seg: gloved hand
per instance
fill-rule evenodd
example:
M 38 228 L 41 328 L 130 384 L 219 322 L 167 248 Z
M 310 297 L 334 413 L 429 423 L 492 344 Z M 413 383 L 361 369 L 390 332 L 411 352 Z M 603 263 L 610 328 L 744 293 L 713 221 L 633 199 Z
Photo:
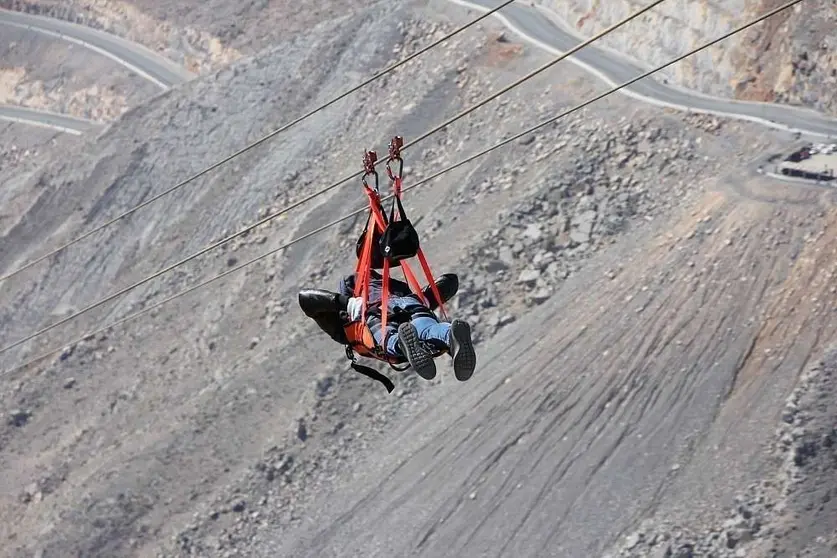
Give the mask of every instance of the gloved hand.
M 362 306 L 363 302 L 362 297 L 353 297 L 349 299 L 347 306 L 347 312 L 351 321 L 355 321 L 360 319 L 362 310 Z

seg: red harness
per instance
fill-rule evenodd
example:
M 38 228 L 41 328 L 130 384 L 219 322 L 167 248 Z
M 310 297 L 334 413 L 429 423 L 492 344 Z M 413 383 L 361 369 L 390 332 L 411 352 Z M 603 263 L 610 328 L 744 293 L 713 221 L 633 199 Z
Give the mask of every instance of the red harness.
M 390 271 L 393 264 L 401 268 L 412 292 L 427 306 L 428 302 L 407 260 L 417 257 L 438 304 L 443 319 L 447 319 L 445 308 L 429 265 L 416 236 L 414 238 L 415 246 L 394 258 L 383 254 L 383 244 L 388 246 L 394 229 L 412 229 L 401 203 L 403 162 L 399 154 L 404 140 L 397 135 L 390 143 L 386 167 L 393 191 L 393 203 L 388 220 L 384 212 L 378 190 L 378 174 L 374 167 L 378 158 L 374 151 L 365 151 L 363 185 L 369 204 L 369 216 L 360 240 L 361 245 L 355 272 L 354 297 L 362 297 L 362 309 L 360 319 L 345 326 L 344 330 L 351 346 L 364 356 L 388 362 L 391 366 L 402 361 L 386 354 L 389 290 Z M 371 272 L 373 265 L 373 250 L 378 250 L 382 258 L 382 278 L 383 284 L 381 301 L 370 306 L 380 305 L 383 341 L 378 345 L 366 323 L 369 300 Z M 394 174 L 391 165 L 396 160 L 399 164 L 399 171 Z M 370 175 L 375 178 L 374 188 L 370 187 L 367 180 Z M 405 224 L 393 227 L 393 223 L 400 221 Z

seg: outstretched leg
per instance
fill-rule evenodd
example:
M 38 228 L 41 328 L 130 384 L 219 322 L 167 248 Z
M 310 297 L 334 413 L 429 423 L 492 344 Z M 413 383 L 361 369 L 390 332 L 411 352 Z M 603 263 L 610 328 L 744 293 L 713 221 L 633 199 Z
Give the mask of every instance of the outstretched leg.
M 469 324 L 463 320 L 455 319 L 450 323 L 449 337 L 450 355 L 453 360 L 453 367 L 456 378 L 460 381 L 467 381 L 472 375 L 476 366 L 476 355 L 471 336 L 471 329 Z
M 451 323 L 440 322 L 434 317 L 421 314 L 414 317 L 411 321 L 417 331 L 418 337 L 423 341 L 442 350 L 447 349 L 452 358 L 455 376 L 460 381 L 467 381 L 473 373 L 476 365 L 476 356 L 471 337 L 471 329 L 468 323 L 460 319 L 454 319 Z
M 397 304 L 405 309 L 411 316 L 409 329 L 404 329 L 404 334 L 413 336 L 425 344 L 440 350 L 447 350 L 452 358 L 455 376 L 460 381 L 467 381 L 472 375 L 476 365 L 476 356 L 471 336 L 471 329 L 469 324 L 463 320 L 455 319 L 450 323 L 442 322 L 428 309 L 411 298 L 398 299 Z M 426 360 L 423 355 L 415 358 L 423 362 Z M 402 335 L 402 326 L 399 330 L 399 335 Z M 435 365 L 433 373 L 435 376 Z
M 397 328 L 390 322 L 387 327 L 387 337 L 385 350 L 388 355 L 406 360 L 417 374 L 425 379 L 430 380 L 436 376 L 436 369 L 432 354 L 427 351 L 414 326 L 409 322 L 403 323 Z M 370 320 L 370 329 L 377 344 L 381 345 L 383 341 L 381 321 L 376 317 Z
M 433 379 L 436 375 L 436 366 L 432 355 L 425 347 L 414 324 L 408 321 L 401 324 L 398 329 L 397 338 L 397 342 L 414 371 L 423 378 L 429 380 Z

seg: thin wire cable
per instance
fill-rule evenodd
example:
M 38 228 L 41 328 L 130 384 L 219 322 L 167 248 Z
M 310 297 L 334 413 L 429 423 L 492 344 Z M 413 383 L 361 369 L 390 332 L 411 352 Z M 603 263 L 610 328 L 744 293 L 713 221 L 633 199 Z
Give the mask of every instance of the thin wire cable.
M 626 24 L 667 0 L 654 0 L 652 3 L 628 16 L 557 57 L 532 71 L 500 90 L 459 113 L 415 139 L 404 144 L 402 151 L 422 141 L 431 135 L 443 129 L 481 107 L 548 69 L 568 57 Z M 362 172 L 346 179 L 347 180 L 359 176 Z
M 246 227 L 240 231 L 205 247 L 197 252 L 126 287 L 74 313 L 0 349 L 0 354 L 100 306 L 198 257 L 303 204 L 352 179 L 362 175 L 364 171 L 359 171 L 332 184 Z M 643 8 L 540 67 L 472 106 L 425 133 L 415 140 L 404 144 L 402 151 L 446 127 L 484 105 L 535 76 L 586 46 L 639 16 L 666 0 L 655 0 L 651 4 Z M 378 160 L 373 166 L 382 162 L 384 160 Z
M 766 13 L 751 21 L 729 32 L 666 63 L 642 74 L 586 101 L 496 144 L 443 169 L 405 188 L 401 191 L 407 191 L 434 180 L 442 175 L 485 155 L 524 136 L 552 123 L 659 71 L 720 42 L 768 18 L 801 2 L 803 0 L 792 0 L 787 3 Z M 73 341 L 61 345 L 3 373 L 5 375 L 17 370 L 31 365 L 59 351 L 64 347 L 73 344 L 139 317 L 152 310 L 212 283 L 259 261 L 277 252 L 322 232 L 368 209 L 369 208 L 365 206 L 288 242 L 257 257 L 177 293 L 153 305 L 86 334 Z M 381 198 L 385 201 L 392 198 L 391 194 Z
M 465 24 L 416 52 L 380 71 L 359 84 L 345 91 L 324 104 L 316 108 L 273 131 L 236 152 L 149 199 L 74 239 L 35 259 L 15 270 L 0 277 L 1 282 L 29 268 L 125 218 L 142 208 L 166 196 L 257 146 L 339 101 L 362 88 L 455 36 L 516 1 L 517 0 L 506 0 L 501 4 L 473 20 Z

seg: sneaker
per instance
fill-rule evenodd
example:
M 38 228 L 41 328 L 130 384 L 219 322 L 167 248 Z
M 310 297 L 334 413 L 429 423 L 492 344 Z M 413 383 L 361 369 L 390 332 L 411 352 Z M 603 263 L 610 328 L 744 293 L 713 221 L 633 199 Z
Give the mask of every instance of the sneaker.
M 460 381 L 466 381 L 471 377 L 475 369 L 476 363 L 476 356 L 471 337 L 471 329 L 469 324 L 463 320 L 455 319 L 451 322 L 450 333 L 450 354 L 453 360 L 453 367 L 456 378 Z
M 436 366 L 432 355 L 425 348 L 418 336 L 417 330 L 411 322 L 405 322 L 400 325 L 398 329 L 398 342 L 409 363 L 416 373 L 426 380 L 432 380 L 436 375 Z

